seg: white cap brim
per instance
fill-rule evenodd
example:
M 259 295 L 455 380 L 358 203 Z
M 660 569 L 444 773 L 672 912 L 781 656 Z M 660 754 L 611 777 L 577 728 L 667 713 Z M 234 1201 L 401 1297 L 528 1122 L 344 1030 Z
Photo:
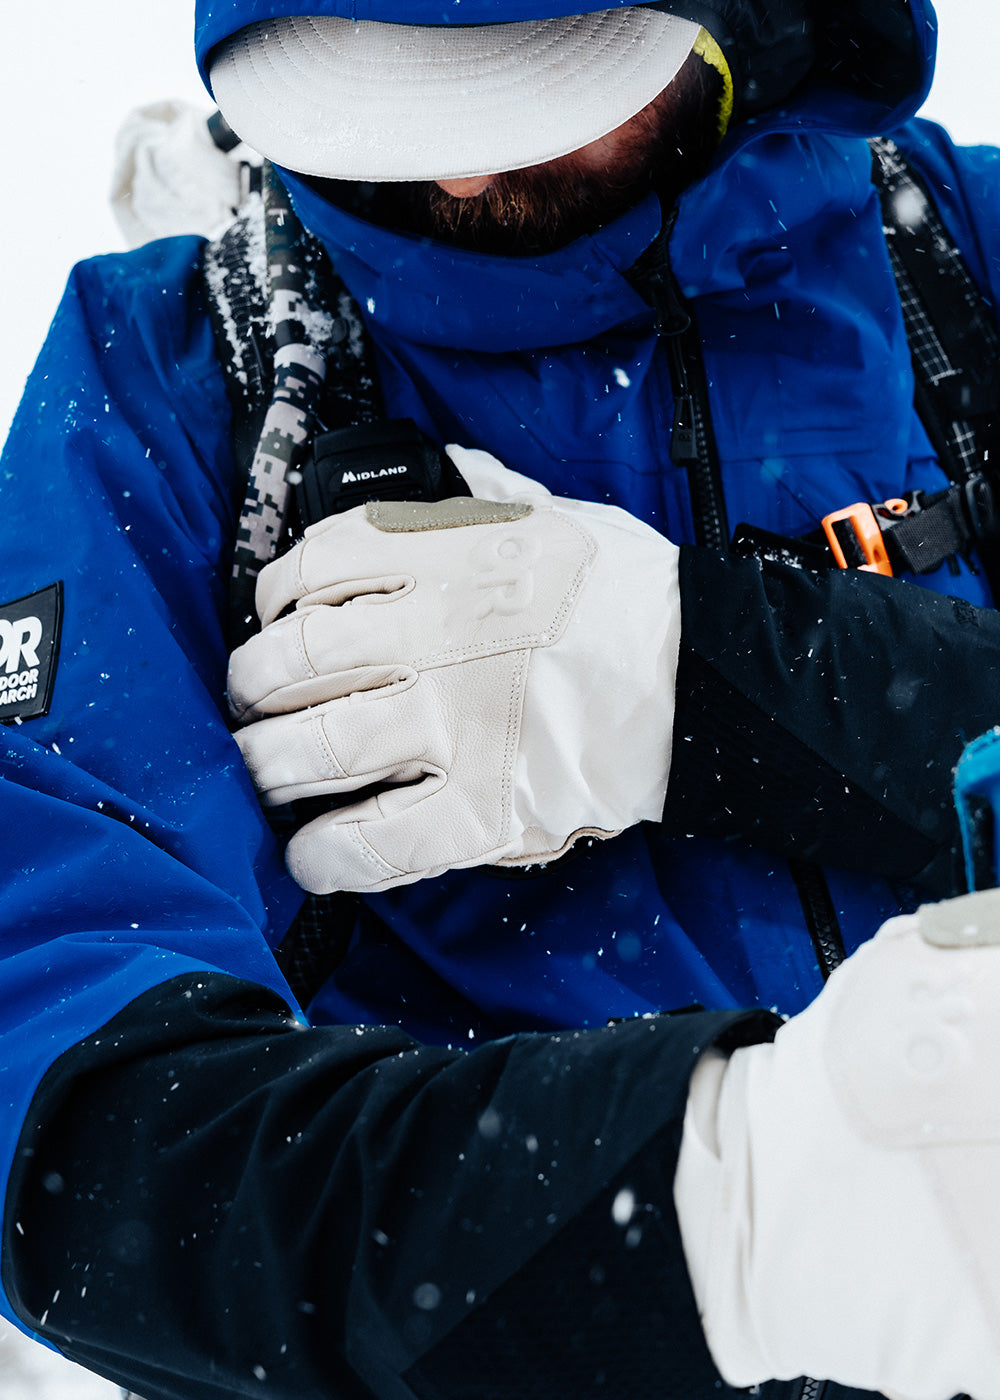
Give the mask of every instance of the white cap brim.
M 288 17 L 254 23 L 220 45 L 209 70 L 214 95 L 227 121 L 245 142 L 275 163 L 309 176 L 372 181 L 451 179 L 491 174 L 537 165 L 574 151 L 614 130 L 653 100 L 677 75 L 701 30 L 698 24 L 640 5 L 561 18 L 460 27 L 415 26 L 329 17 Z

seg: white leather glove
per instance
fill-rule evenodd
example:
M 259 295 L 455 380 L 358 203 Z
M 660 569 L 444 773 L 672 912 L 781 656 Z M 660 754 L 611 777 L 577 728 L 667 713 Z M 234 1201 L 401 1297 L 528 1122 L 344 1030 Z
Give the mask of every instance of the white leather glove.
M 912 1400 L 941 1400 L 964 1391 L 980 1400 L 1000 1398 L 1000 1102 L 1000 890 L 989 890 L 920 909 L 917 915 L 894 918 L 838 968 L 814 1003 L 779 1029 L 775 1042 L 737 1050 L 729 1060 L 701 1060 L 692 1083 L 674 1192 L 685 1252 L 709 1347 L 724 1378 L 736 1388 L 805 1375 Z
M 606 837 L 644 819 L 660 819 L 668 775 L 680 617 L 676 546 L 618 508 L 559 499 L 480 452 L 450 448 L 449 453 L 477 496 L 433 504 L 374 502 L 313 525 L 294 549 L 261 571 L 256 600 L 264 630 L 232 654 L 229 678 L 230 706 L 244 727 L 236 737 L 259 794 L 270 805 L 326 795 L 335 806 L 300 829 L 287 846 L 288 869 L 311 892 L 382 890 L 455 868 L 486 863 L 534 864 L 556 857 L 582 835 Z

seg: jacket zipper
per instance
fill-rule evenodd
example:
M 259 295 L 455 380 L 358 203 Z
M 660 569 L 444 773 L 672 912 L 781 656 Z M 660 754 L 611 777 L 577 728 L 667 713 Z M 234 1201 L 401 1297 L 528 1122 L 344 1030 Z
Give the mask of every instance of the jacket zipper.
M 789 859 L 787 863 L 801 904 L 822 979 L 826 982 L 833 970 L 845 960 L 846 953 L 835 908 L 826 878 L 820 866 L 808 861 Z
M 700 342 L 696 328 L 689 314 L 683 327 L 662 334 L 661 338 L 667 353 L 674 393 L 675 407 L 670 449 L 672 461 L 687 472 L 696 544 L 725 551 L 729 545 L 729 532 L 721 480 L 721 473 L 710 420 L 705 408 L 707 401 L 707 385 Z
M 668 357 L 675 409 L 670 448 L 671 460 L 687 472 L 695 543 L 727 552 L 730 540 L 719 457 L 712 428 L 703 353 L 697 328 L 669 264 L 669 240 L 677 214 L 676 205 L 666 218 L 657 239 L 632 268 L 629 279 L 654 309 L 656 334 Z M 845 950 L 834 904 L 822 868 L 810 862 L 792 859 L 788 864 L 823 981 L 845 959 Z M 809 1394 L 799 1400 L 815 1400 Z
M 807 1377 L 801 1380 L 799 1388 L 793 1400 L 820 1400 L 826 1387 L 826 1382 Z
M 645 256 L 636 263 L 629 277 L 654 310 L 656 334 L 667 355 L 674 402 L 674 414 L 670 445 L 671 460 L 687 473 L 696 544 L 723 550 L 729 549 L 729 535 L 719 461 L 708 407 L 708 393 L 700 338 L 689 309 L 679 289 L 669 261 L 668 243 L 676 216 L 676 206 L 667 217 L 660 234 Z

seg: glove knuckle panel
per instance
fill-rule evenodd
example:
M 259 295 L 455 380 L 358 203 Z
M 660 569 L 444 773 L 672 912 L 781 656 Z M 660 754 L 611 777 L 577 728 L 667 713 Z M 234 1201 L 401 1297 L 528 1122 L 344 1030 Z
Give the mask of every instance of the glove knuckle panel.
M 317 733 L 288 742 L 275 730 L 247 744 L 255 780 L 271 802 L 323 791 L 341 804 L 297 833 L 289 846 L 289 870 L 308 889 L 378 890 L 453 868 L 493 861 L 536 861 L 554 857 L 582 833 L 606 835 L 661 811 L 668 768 L 679 618 L 676 548 L 651 529 L 610 507 L 555 499 L 534 491 L 525 509 L 384 508 L 374 524 L 362 506 L 313 526 L 288 556 L 262 572 L 258 595 L 266 627 L 254 645 L 233 656 L 230 701 L 252 731 L 269 722 L 256 716 L 309 713 Z

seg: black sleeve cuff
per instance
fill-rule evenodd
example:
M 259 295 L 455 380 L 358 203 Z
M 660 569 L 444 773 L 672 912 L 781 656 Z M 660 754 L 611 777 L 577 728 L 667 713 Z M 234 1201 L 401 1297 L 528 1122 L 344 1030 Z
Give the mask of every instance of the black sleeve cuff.
M 516 1396 L 533 1367 L 548 1400 L 598 1393 L 598 1376 L 619 1374 L 656 1392 L 684 1354 L 689 1397 L 718 1395 L 718 1379 L 702 1341 L 673 1213 L 672 1180 L 690 1071 L 704 1047 L 770 1038 L 777 1020 L 763 1012 L 699 1013 L 626 1022 L 597 1031 L 513 1036 L 466 1053 L 418 1046 L 398 1031 L 374 1027 L 298 1028 L 278 999 L 250 984 L 218 974 L 184 976 L 148 993 L 55 1064 L 34 1099 L 7 1196 L 3 1282 L 19 1316 L 73 1359 L 146 1397 L 194 1400 L 234 1396 Z M 636 1198 L 635 1231 L 616 1223 L 611 1206 L 624 1189 Z

